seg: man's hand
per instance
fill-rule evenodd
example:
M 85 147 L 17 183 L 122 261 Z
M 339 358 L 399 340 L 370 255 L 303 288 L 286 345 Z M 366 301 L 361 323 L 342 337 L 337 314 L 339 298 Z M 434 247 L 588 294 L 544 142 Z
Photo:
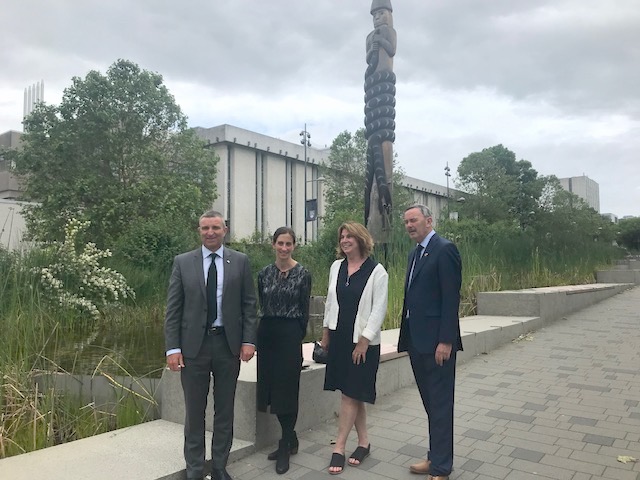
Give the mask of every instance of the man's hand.
M 452 346 L 451 344 L 439 343 L 437 346 L 435 353 L 435 360 L 437 365 L 442 366 L 444 362 L 449 360 L 451 354 Z
M 182 353 L 175 353 L 167 356 L 167 364 L 168 368 L 172 371 L 179 371 L 185 367 Z
M 255 347 L 256 346 L 252 345 L 245 344 L 241 346 L 240 357 L 240 359 L 245 362 L 247 362 L 253 358 L 255 351 Z

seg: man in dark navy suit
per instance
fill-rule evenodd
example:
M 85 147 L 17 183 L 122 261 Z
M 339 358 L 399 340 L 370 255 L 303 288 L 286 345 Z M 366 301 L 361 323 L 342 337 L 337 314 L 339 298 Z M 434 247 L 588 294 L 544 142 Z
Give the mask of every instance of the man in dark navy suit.
M 433 217 L 427 206 L 417 204 L 405 209 L 404 216 L 405 229 L 416 245 L 409 255 L 405 287 L 405 295 L 398 348 L 399 352 L 408 351 L 416 382 L 428 417 L 430 446 L 426 459 L 409 467 L 412 473 L 427 474 L 427 480 L 448 480 L 453 465 L 453 422 L 456 352 L 462 349 L 458 312 L 460 300 L 461 276 L 461 259 L 457 247 L 451 242 L 437 235 L 432 225 Z

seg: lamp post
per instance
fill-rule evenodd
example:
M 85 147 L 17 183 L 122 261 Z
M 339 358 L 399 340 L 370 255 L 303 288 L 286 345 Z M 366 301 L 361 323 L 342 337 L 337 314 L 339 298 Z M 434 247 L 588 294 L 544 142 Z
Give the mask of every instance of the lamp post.
M 448 161 L 445 168 L 444 169 L 446 178 L 447 198 L 447 215 L 449 215 L 450 211 L 450 200 L 449 181 L 449 177 L 451 176 L 450 172 L 450 168 L 448 165 Z
M 304 130 L 300 132 L 301 139 L 300 142 L 304 147 L 304 243 L 307 244 L 307 178 L 307 147 L 311 147 L 310 140 L 311 136 L 307 130 L 306 123 L 304 125 Z

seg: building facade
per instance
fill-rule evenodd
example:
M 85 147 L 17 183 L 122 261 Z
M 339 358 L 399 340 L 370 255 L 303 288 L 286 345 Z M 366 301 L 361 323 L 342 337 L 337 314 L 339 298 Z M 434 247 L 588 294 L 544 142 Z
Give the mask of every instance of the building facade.
M 230 239 L 237 240 L 268 237 L 280 226 L 288 226 L 294 229 L 300 241 L 307 242 L 318 238 L 326 205 L 323 192 L 322 164 L 328 164 L 330 149 L 306 148 L 306 163 L 304 146 L 226 124 L 209 128 L 195 127 L 195 132 L 219 158 L 217 177 L 217 198 L 212 207 L 222 213 L 228 221 Z M 401 184 L 409 189 L 415 202 L 427 205 L 431 209 L 436 223 L 447 206 L 447 198 L 451 203 L 450 211 L 455 211 L 456 202 L 464 193 L 420 179 L 404 176 Z M 4 165 L 0 158 L 0 198 L 11 199 L 19 198 L 20 190 L 17 180 L 9 171 L 10 165 Z M 11 131 L 0 135 L 0 145 L 10 148 L 18 148 L 20 141 L 20 132 Z M 306 201 L 316 200 L 316 210 L 313 221 L 307 221 Z
M 22 213 L 23 207 L 29 203 L 12 200 L 0 199 L 0 248 L 11 250 L 19 249 L 24 245 L 23 236 L 26 232 L 26 225 L 24 217 Z
M 584 200 L 592 208 L 598 212 L 600 212 L 599 192 L 599 184 L 585 175 L 575 177 L 561 178 L 559 179 L 562 187 L 569 192 L 573 193 Z
M 305 163 L 305 146 L 229 125 L 222 125 L 210 128 L 195 127 L 196 132 L 219 157 L 217 180 L 218 197 L 213 207 L 221 212 L 228 220 L 231 238 L 238 240 L 257 235 L 264 238 L 281 226 L 288 226 L 294 229 L 303 243 L 317 239 L 325 208 L 323 192 L 322 165 L 328 163 L 329 149 L 317 149 L 310 147 L 306 148 L 307 159 Z M 429 206 L 437 223 L 447 204 L 447 187 L 411 177 L 404 176 L 401 184 L 410 190 L 414 201 Z M 317 220 L 306 222 L 305 200 L 317 199 Z M 455 203 L 464 194 L 449 188 L 451 211 L 455 210 Z
M 11 166 L 8 160 L 3 159 L 0 152 L 0 199 L 14 199 L 19 198 L 21 191 L 17 178 L 11 174 Z M 3 149 L 12 149 L 19 148 L 20 144 L 21 132 L 11 130 L 0 134 L 0 151 Z

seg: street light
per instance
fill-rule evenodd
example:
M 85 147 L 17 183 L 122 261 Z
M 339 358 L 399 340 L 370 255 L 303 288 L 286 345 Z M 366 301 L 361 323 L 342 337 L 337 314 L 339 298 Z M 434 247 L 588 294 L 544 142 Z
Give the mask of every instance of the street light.
M 304 243 L 307 244 L 307 178 L 307 147 L 311 147 L 310 140 L 311 136 L 307 130 L 306 122 L 304 125 L 304 130 L 300 132 L 301 139 L 300 142 L 304 147 L 304 208 L 304 214 L 305 218 L 304 227 Z
M 449 177 L 451 176 L 450 172 L 450 168 L 448 165 L 448 161 L 446 164 L 445 170 L 444 168 L 446 178 L 447 198 L 447 209 L 449 214 L 450 208 L 450 202 L 449 181 Z

